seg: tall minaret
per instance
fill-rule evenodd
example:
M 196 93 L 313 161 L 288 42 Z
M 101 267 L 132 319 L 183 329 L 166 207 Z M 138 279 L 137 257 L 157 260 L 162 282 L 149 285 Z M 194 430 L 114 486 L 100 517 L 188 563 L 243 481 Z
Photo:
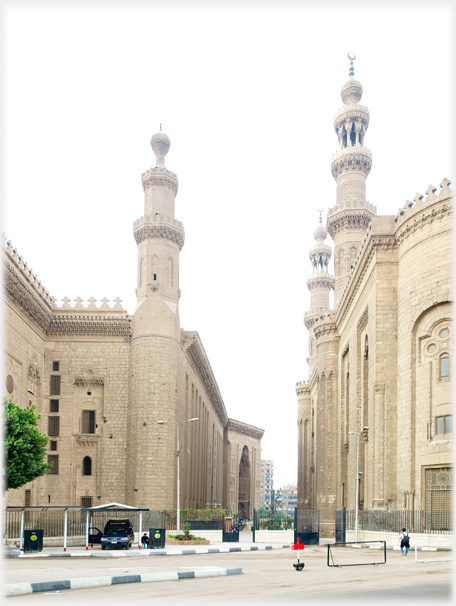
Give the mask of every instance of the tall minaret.
M 126 494 L 128 504 L 154 509 L 159 507 L 173 508 L 176 502 L 175 479 L 176 469 L 176 422 L 179 411 L 177 374 L 180 348 L 180 329 L 178 307 L 180 293 L 179 286 L 179 257 L 184 241 L 183 225 L 175 219 L 175 199 L 178 188 L 177 176 L 165 167 L 165 157 L 170 147 L 170 139 L 161 131 L 152 136 L 151 145 L 156 157 L 156 166 L 141 175 L 145 196 L 144 215 L 134 223 L 134 235 L 138 248 L 137 304 L 133 317 L 130 356 L 130 392 L 128 413 Z
M 329 296 L 330 292 L 334 287 L 334 279 L 332 275 L 328 273 L 328 267 L 332 252 L 331 247 L 324 243 L 328 233 L 322 223 L 322 215 L 323 209 L 319 209 L 320 215 L 319 224 L 314 233 L 314 237 L 316 241 L 315 245 L 309 250 L 309 257 L 312 267 L 312 274 L 307 281 L 307 285 L 311 295 L 310 310 L 305 315 L 305 324 L 309 331 L 309 377 L 312 372 L 316 354 L 315 337 L 312 328 L 315 318 L 320 314 L 325 314 L 330 310 Z
M 331 170 L 337 185 L 337 196 L 336 205 L 330 209 L 327 219 L 327 229 L 334 241 L 335 249 L 335 294 L 334 309 L 337 307 L 372 216 L 376 214 L 376 208 L 366 201 L 366 179 L 371 170 L 372 160 L 371 152 L 364 147 L 365 134 L 369 124 L 369 112 L 367 108 L 359 104 L 363 91 L 361 83 L 354 79 L 353 60 L 357 57 L 349 52 L 350 65 L 348 81 L 342 86 L 341 95 L 344 107 L 336 113 L 334 121 L 335 130 L 338 137 L 340 150 L 332 157 Z

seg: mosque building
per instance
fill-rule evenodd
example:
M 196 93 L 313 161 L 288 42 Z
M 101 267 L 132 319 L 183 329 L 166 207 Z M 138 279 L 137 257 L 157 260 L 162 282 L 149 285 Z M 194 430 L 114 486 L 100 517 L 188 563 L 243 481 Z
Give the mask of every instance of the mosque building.
M 398 509 L 436 511 L 451 509 L 452 479 L 452 411 L 451 400 L 453 339 L 452 308 L 452 230 L 453 198 L 448 179 L 443 179 L 439 186 L 429 185 L 424 195 L 419 193 L 394 215 L 377 215 L 377 209 L 366 200 L 366 180 L 372 167 L 372 155 L 365 145 L 370 116 L 367 108 L 360 104 L 363 92 L 362 84 L 354 78 L 353 59 L 351 55 L 349 78 L 341 90 L 343 106 L 335 115 L 334 126 L 339 148 L 332 158 L 331 171 L 337 186 L 337 198 L 326 218 L 326 228 L 321 220 L 315 231 L 315 243 L 309 251 L 312 273 L 306 282 L 310 292 L 310 307 L 303 318 L 309 337 L 308 379 L 297 383 L 298 409 L 298 508 L 320 510 L 320 535 L 334 537 L 335 509 L 354 508 L 357 495 L 359 509 Z M 334 257 L 334 274 L 328 269 L 332 253 Z M 334 306 L 330 308 L 330 292 L 334 288 Z M 325 243 L 328 233 L 333 242 L 331 247 Z

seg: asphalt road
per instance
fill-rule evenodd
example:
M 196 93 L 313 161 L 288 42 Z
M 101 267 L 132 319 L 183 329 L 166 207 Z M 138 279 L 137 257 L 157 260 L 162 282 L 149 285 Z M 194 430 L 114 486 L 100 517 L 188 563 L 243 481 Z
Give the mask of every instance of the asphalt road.
M 225 604 L 300 602 L 304 603 L 326 601 L 387 601 L 393 603 L 406 600 L 434 602 L 451 600 L 452 562 L 415 563 L 413 552 L 406 557 L 397 552 L 387 552 L 387 564 L 373 566 L 367 565 L 329 568 L 326 561 L 326 547 L 307 547 L 300 557 L 305 563 L 304 571 L 296 572 L 292 565 L 296 560 L 296 552 L 285 550 L 223 554 L 178 555 L 159 558 L 97 559 L 84 560 L 76 558 L 28 559 L 10 559 L 5 562 L 4 582 L 47 581 L 79 577 L 124 574 L 142 574 L 154 570 L 191 570 L 211 566 L 224 567 L 241 566 L 243 575 L 234 576 L 109 586 L 87 589 L 63 591 L 59 594 L 37 594 L 7 598 L 19 604 L 81 603 L 124 604 L 139 602 L 151 602 L 155 604 L 197 604 L 213 602 Z M 379 555 L 368 550 L 353 550 L 353 557 L 345 563 L 365 563 L 380 560 Z

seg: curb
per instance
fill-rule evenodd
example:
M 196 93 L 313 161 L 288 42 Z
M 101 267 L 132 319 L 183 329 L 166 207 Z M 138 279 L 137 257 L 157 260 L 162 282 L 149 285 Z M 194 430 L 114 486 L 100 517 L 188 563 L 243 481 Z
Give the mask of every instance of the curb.
M 97 587 L 102 586 L 143 582 L 152 582 L 221 576 L 229 576 L 242 574 L 242 568 L 238 567 L 222 568 L 212 570 L 208 570 L 177 572 L 166 572 L 138 575 L 130 575 L 110 577 L 78 578 L 70 580 L 54 581 L 38 583 L 18 583 L 5 586 L 4 596 L 10 596 L 46 592 L 48 591 L 59 592 L 64 590 Z
M 58 553 L 44 554 L 40 553 L 26 554 L 19 553 L 9 554 L 3 554 L 4 558 L 16 557 L 23 558 L 36 558 L 59 557 L 138 557 L 180 555 L 190 555 L 216 553 L 224 553 L 279 549 L 290 548 L 290 545 L 266 545 L 264 546 L 236 547 L 199 549 L 201 550 L 192 549 L 176 551 L 154 550 L 122 551 L 124 552 L 116 551 L 116 555 L 111 551 L 101 553 L 99 552 L 63 553 Z

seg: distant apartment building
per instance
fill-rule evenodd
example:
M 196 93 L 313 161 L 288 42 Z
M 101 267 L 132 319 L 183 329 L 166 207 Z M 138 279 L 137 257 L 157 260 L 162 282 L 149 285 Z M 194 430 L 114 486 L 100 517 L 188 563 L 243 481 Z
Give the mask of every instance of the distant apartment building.
M 261 459 L 261 471 L 260 494 L 260 507 L 267 509 L 271 509 L 271 501 L 272 497 L 273 485 L 274 465 L 272 460 L 265 460 Z
M 291 483 L 278 490 L 281 492 L 281 507 L 283 511 L 287 510 L 290 511 L 297 507 L 297 482 Z

